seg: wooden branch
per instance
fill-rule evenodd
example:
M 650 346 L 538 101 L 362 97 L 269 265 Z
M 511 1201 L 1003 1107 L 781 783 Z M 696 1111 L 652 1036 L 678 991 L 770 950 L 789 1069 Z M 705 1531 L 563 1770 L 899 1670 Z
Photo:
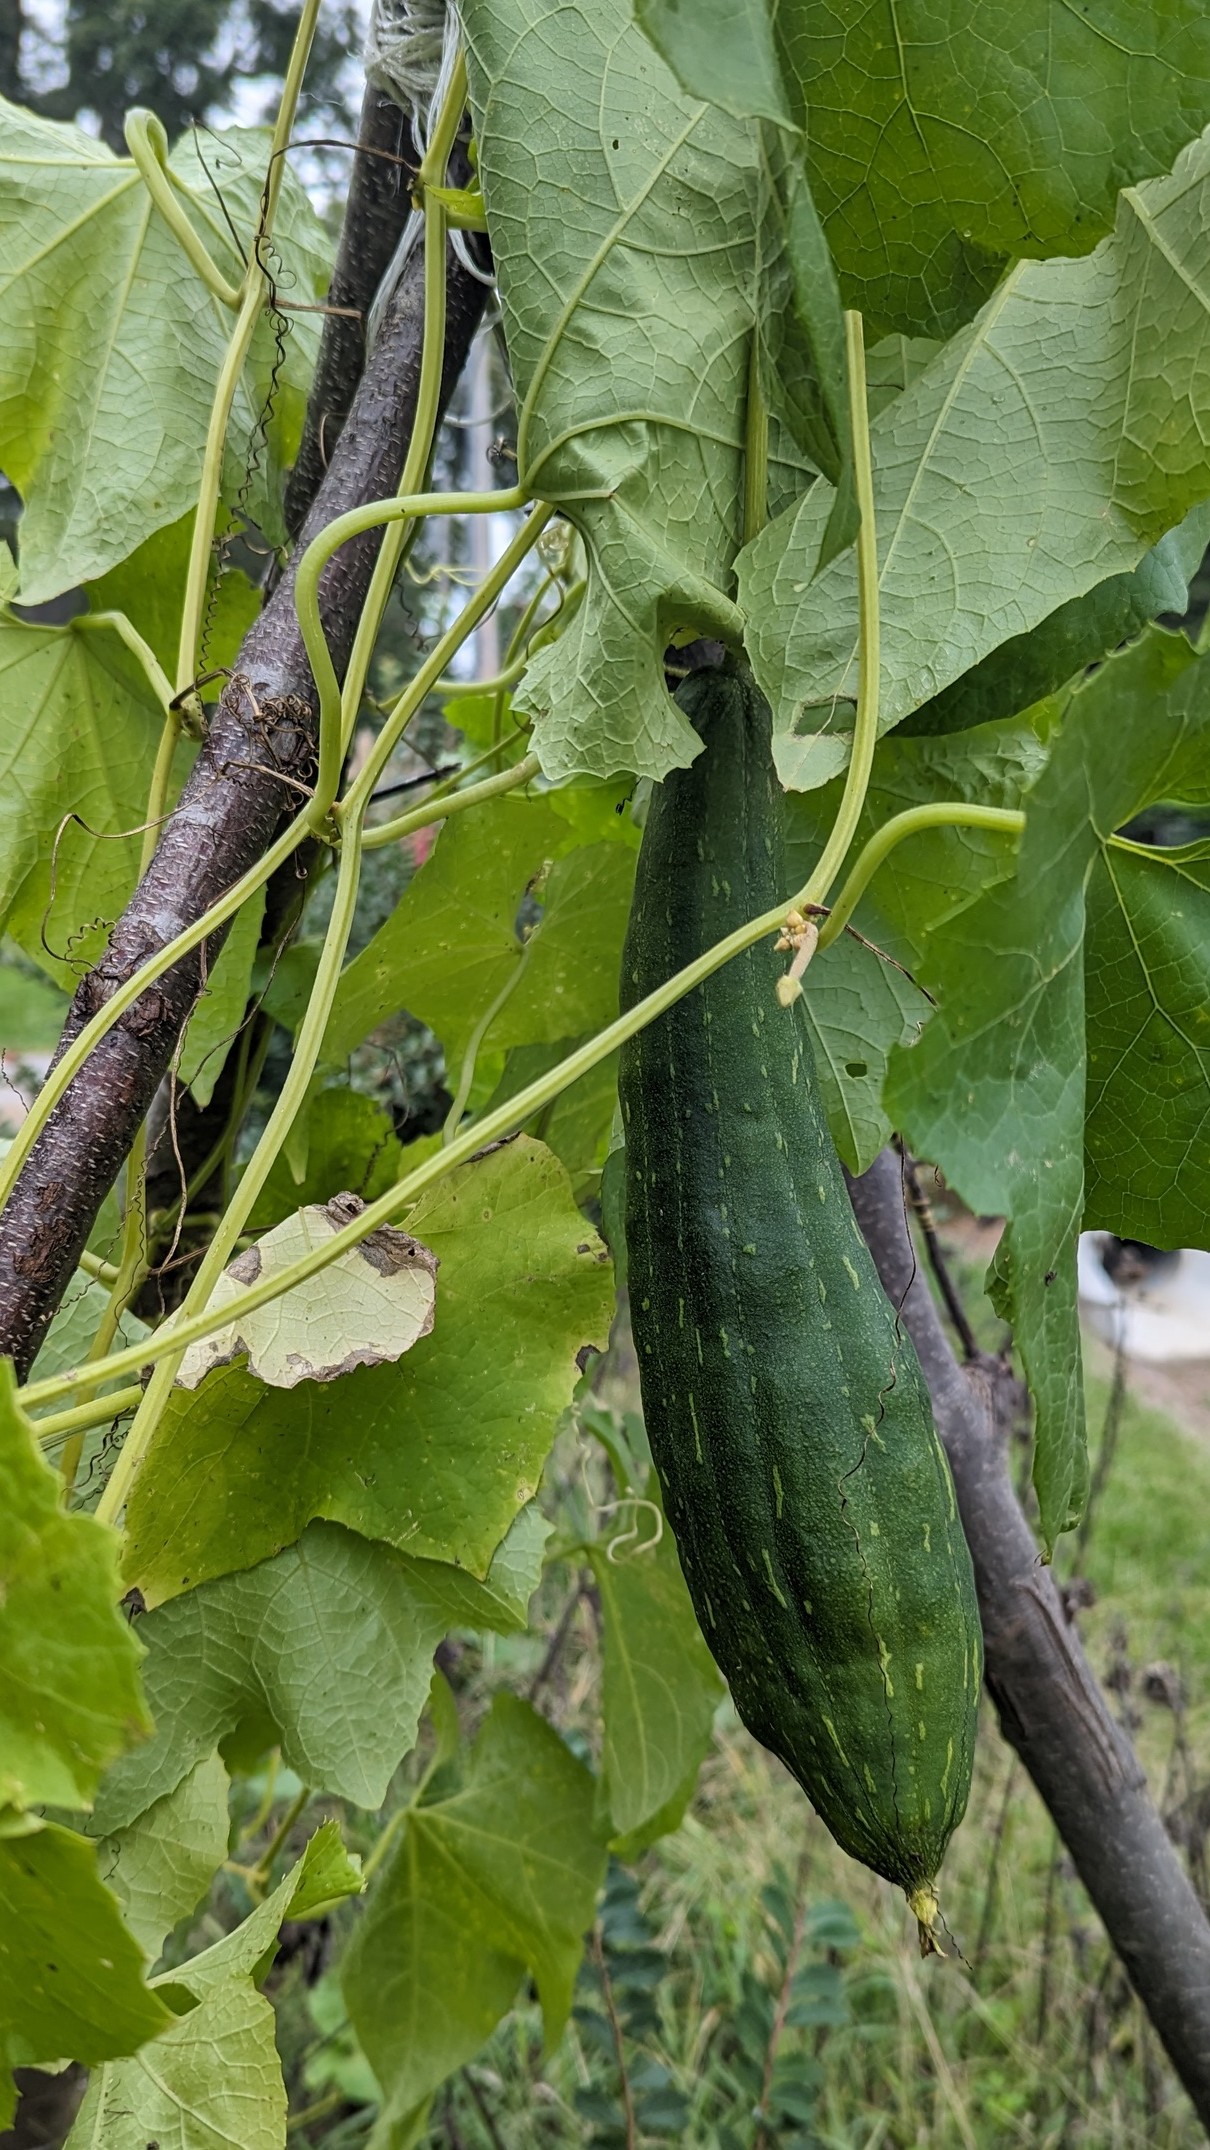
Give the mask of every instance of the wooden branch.
M 366 326 L 372 303 L 412 213 L 411 182 L 418 163 L 409 123 L 398 106 L 373 85 L 366 85 L 355 153 L 327 305 L 342 311 L 327 314 L 298 453 L 287 484 L 284 509 L 286 526 L 293 538 L 301 528 L 330 463 L 365 366 Z
M 1166 2052 L 1203 2122 L 1210 2126 L 1210 1925 L 1146 1786 L 1145 1775 L 1126 1734 L 1114 1719 L 1066 1613 L 1052 1571 L 1044 1566 L 1007 1472 L 1005 1431 L 1015 1386 L 1001 1362 L 981 1357 L 965 1368 L 957 1364 L 916 1257 L 906 1221 L 899 1158 L 887 1149 L 861 1179 L 850 1182 L 854 1208 L 888 1294 L 903 1314 L 931 1391 L 938 1430 L 949 1458 L 963 1524 L 973 1557 L 984 1633 L 987 1683 L 1006 1738 L 1023 1760 Z
M 265 852 L 284 815 L 297 811 L 297 784 L 313 774 L 317 724 L 314 688 L 294 609 L 292 571 L 287 571 L 244 643 L 195 765 L 149 869 L 113 931 L 106 953 L 75 994 L 60 1049 L 147 957 L 194 921 Z M 167 1069 L 203 978 L 200 951 L 182 961 L 141 996 L 100 1043 L 53 1113 L 24 1168 L 0 1222 L 0 1350 L 13 1356 L 20 1376 L 27 1374 L 104 1200 Z M 392 493 L 398 481 L 416 405 L 423 333 L 423 251 L 417 249 L 406 266 L 326 473 L 298 540 L 298 555 L 316 534 L 349 508 Z M 374 530 L 351 541 L 328 564 L 320 584 L 320 610 L 338 672 L 344 670 L 383 535 Z M 443 403 L 453 389 L 481 316 L 487 290 L 449 249 Z M 212 969 L 225 935 L 216 932 L 205 945 L 206 970 Z

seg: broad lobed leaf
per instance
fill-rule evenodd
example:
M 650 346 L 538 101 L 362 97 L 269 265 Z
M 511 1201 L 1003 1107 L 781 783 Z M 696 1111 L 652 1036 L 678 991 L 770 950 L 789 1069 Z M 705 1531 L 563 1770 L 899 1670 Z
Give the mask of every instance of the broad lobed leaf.
M 298 1539 L 312 1517 L 325 1516 L 423 1557 L 454 1561 L 483 1576 L 502 1536 L 535 1489 L 557 1420 L 577 1379 L 576 1354 L 585 1344 L 604 1344 L 612 1314 L 611 1274 L 605 1249 L 575 1207 L 565 1172 L 542 1144 L 523 1136 L 437 1183 L 403 1220 L 441 1262 L 435 1327 L 395 1366 L 358 1369 L 333 1385 L 305 1383 L 287 1395 L 266 1388 L 237 1366 L 210 1375 L 196 1394 L 175 1391 L 134 1487 L 128 1509 L 127 1570 L 151 1602 L 261 1559 Z
M 0 248 L 0 462 L 26 503 L 21 529 L 21 597 L 34 604 L 106 573 L 195 505 L 213 391 L 233 319 L 193 271 L 131 162 L 73 126 L 51 123 L 0 100 L 0 196 L 19 206 Z M 274 540 L 283 536 L 276 494 L 277 471 L 293 454 L 319 331 L 313 314 L 292 315 L 268 433 L 269 456 L 250 455 L 277 360 L 273 327 L 263 318 L 233 412 L 224 484 Z M 191 141 L 180 144 L 171 159 L 185 210 L 225 275 L 237 280 L 242 270 L 223 211 L 229 213 L 245 247 L 255 226 L 269 137 L 261 130 L 233 129 L 205 160 Z M 275 240 L 283 296 L 315 301 L 326 282 L 327 245 L 306 195 L 287 167 Z
M 1038 1413 L 1035 1471 L 1044 1538 L 1050 1545 L 1080 1508 L 1085 1477 L 1074 1249 L 1082 1221 L 1165 1244 L 1204 1242 L 1208 1204 L 1204 1132 L 1210 1112 L 1210 1060 L 1201 1036 L 1210 1000 L 1204 846 L 1175 852 L 1113 847 L 1109 838 L 1136 814 L 1162 797 L 1206 805 L 1210 672 L 1184 639 L 1155 629 L 1098 670 L 1073 694 L 1045 769 L 1031 790 L 1016 872 L 925 943 L 920 972 L 940 1003 L 915 1050 L 893 1054 L 885 1100 L 890 1113 L 976 1210 L 1008 1217 L 1001 1281 Z
M 1197 415 L 1198 385 L 1210 340 L 1210 263 L 1205 244 L 1210 155 L 1210 138 L 1191 145 L 1168 178 L 1153 180 L 1121 196 L 1115 233 L 1084 260 L 1020 264 L 1007 275 L 972 327 L 955 337 L 872 425 L 882 608 L 882 725 L 894 726 L 997 649 L 1111 578 L 1132 572 L 1158 538 L 1210 492 L 1210 459 Z M 856 680 L 857 574 L 850 556 L 816 572 L 830 511 L 828 488 L 821 484 L 767 528 L 740 558 L 752 665 L 775 710 L 779 772 L 793 789 L 826 782 L 846 762 Z
M 950 0 L 940 7 L 916 0 L 760 0 L 690 9 L 673 0 L 636 0 L 638 18 L 687 91 L 737 114 L 805 128 L 806 164 L 849 303 L 883 328 L 946 335 L 963 324 L 1012 258 L 1084 253 L 1111 225 L 1117 189 L 1163 170 L 1210 118 L 1210 29 L 1196 0 L 1111 0 L 1094 13 L 1052 0 L 982 0 L 978 9 Z
M 542 0 L 472 0 L 464 11 L 476 139 L 513 372 L 521 400 L 520 475 L 542 497 L 564 505 L 583 534 L 588 557 L 587 596 L 563 639 L 536 657 L 514 699 L 535 721 L 534 744 L 550 777 L 627 770 L 657 778 L 692 759 L 698 742 L 666 692 L 660 657 L 673 626 L 726 630 L 732 558 L 741 534 L 742 453 L 750 342 L 756 171 L 748 130 L 685 96 L 630 17 L 629 0 L 596 0 L 551 11 Z
M 381 1804 L 396 1766 L 412 1747 L 431 1681 L 433 1649 L 450 1628 L 459 1625 L 506 1629 L 522 1625 L 540 1570 L 546 1527 L 535 1510 L 524 1509 L 481 1581 L 441 1562 L 414 1559 L 332 1523 L 311 1523 L 297 1543 L 266 1562 L 191 1590 L 140 1620 L 147 1653 L 145 1679 L 156 1728 L 151 1739 L 108 1772 L 98 1798 L 95 1827 L 108 1834 L 128 1828 L 155 1803 L 177 1793 L 183 1779 L 233 1735 L 245 1729 L 265 1747 L 279 1743 L 285 1762 L 312 1786 L 373 1810 Z
M 10 1361 L 0 1362 L 0 1454 L 5 1495 L 0 1511 L 0 1660 L 5 1668 L 0 1690 L 0 1807 L 48 1804 L 70 1808 L 91 1805 L 101 1770 L 150 1726 L 139 1682 L 139 1646 L 119 1611 L 118 1541 L 114 1533 L 90 1517 L 64 1513 L 58 1476 L 41 1458 L 32 1424 L 20 1407 Z
M 342 1982 L 354 2026 L 394 2110 L 410 2110 L 474 2053 L 509 2006 L 526 1971 L 533 1975 L 541 2000 L 548 2044 L 557 2038 L 569 2013 L 575 1976 L 606 1860 L 605 1842 L 593 1821 L 594 1779 L 558 1736 L 525 1702 L 498 1694 L 453 1791 L 410 1809 L 396 1849 L 346 1959 Z

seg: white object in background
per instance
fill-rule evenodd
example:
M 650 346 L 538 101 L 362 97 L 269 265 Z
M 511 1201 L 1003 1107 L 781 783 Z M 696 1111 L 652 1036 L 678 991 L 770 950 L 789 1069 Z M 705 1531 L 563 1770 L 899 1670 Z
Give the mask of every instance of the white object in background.
M 1115 1349 L 1121 1349 L 1126 1357 L 1156 1364 L 1210 1359 L 1210 1253 L 1197 1249 L 1183 1249 L 1149 1266 L 1139 1279 L 1119 1283 L 1104 1268 L 1104 1254 L 1114 1243 L 1111 1235 L 1101 1232 L 1082 1233 L 1078 1244 L 1078 1288 L 1082 1309 L 1090 1327 Z

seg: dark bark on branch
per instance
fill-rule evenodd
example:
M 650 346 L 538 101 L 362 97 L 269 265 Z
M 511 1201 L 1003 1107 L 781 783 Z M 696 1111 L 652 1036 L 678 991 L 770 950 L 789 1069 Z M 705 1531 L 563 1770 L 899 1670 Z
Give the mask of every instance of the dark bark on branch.
M 373 85 L 366 86 L 339 245 L 326 302 L 333 310 L 326 317 L 298 455 L 288 481 L 284 508 L 286 527 L 293 538 L 301 528 L 334 453 L 364 367 L 367 319 L 375 296 L 411 214 L 411 188 L 418 164 L 410 126 L 400 108 Z
M 1126 1735 L 1114 1719 L 1065 1612 L 1053 1574 L 1044 1565 L 1008 1476 L 1003 1425 L 1014 1384 L 1001 1363 L 984 1357 L 964 1368 L 957 1363 L 916 1259 L 906 1221 L 899 1158 L 887 1150 L 851 1188 L 854 1208 L 888 1294 L 902 1311 L 930 1387 L 938 1429 L 950 1461 L 962 1519 L 974 1562 L 985 1641 L 987 1683 L 1006 1737 L 1026 1766 L 1179 2077 L 1204 2123 L 1210 2126 L 1210 1925 L 1146 1786 L 1145 1775 Z
M 328 302 L 298 453 L 286 487 L 284 516 L 291 539 L 296 538 L 315 500 L 365 368 L 367 319 L 379 286 L 412 215 L 411 189 L 418 164 L 411 128 L 399 106 L 372 85 L 366 86 Z M 163 1081 L 149 1113 L 146 1188 L 148 1214 L 170 1209 L 224 1134 L 233 1100 L 237 1053 L 233 1045 L 209 1105 L 201 1108 L 171 1074 Z M 279 949 L 296 921 L 323 846 L 307 842 L 268 884 L 261 948 Z M 179 1263 L 170 1278 L 151 1277 L 135 1309 L 145 1318 L 157 1320 L 183 1297 L 190 1280 L 188 1266 Z M 213 1181 L 196 1189 L 197 1205 L 212 1208 Z M 271 598 L 281 574 L 274 567 L 265 586 L 266 601 Z
M 196 919 L 264 853 L 284 816 L 294 813 L 313 775 L 317 720 L 314 689 L 293 605 L 293 574 L 289 569 L 247 636 L 179 805 L 166 825 L 152 865 L 118 922 L 103 959 L 76 992 L 62 1041 L 64 1046 L 144 960 Z M 199 950 L 150 987 L 107 1034 L 60 1102 L 27 1162 L 0 1223 L 0 1351 L 11 1354 L 22 1377 L 28 1372 L 95 1219 L 169 1065 L 204 974 Z M 326 474 L 298 541 L 298 552 L 336 516 L 396 488 L 414 415 L 423 331 L 423 255 L 418 249 L 407 264 Z M 382 538 L 376 530 L 347 543 L 324 570 L 319 605 L 338 673 L 343 673 Z M 486 289 L 449 251 L 443 402 L 458 378 L 482 311 Z M 206 966 L 213 965 L 224 935 L 215 933 L 206 944 Z

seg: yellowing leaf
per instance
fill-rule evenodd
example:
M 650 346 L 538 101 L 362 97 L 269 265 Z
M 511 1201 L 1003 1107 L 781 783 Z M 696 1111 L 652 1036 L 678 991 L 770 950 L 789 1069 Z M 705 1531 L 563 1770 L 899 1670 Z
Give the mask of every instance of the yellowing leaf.
M 574 1205 L 566 1171 L 541 1143 L 523 1136 L 460 1169 L 422 1195 L 406 1221 L 441 1260 L 441 1307 L 433 1329 L 398 1364 L 359 1368 L 340 1385 L 305 1382 L 289 1395 L 256 1381 L 239 1365 L 219 1370 L 195 1394 L 175 1388 L 126 1509 L 129 1575 L 151 1603 L 263 1559 L 298 1539 L 312 1517 L 323 1515 L 424 1558 L 455 1561 L 481 1578 L 518 1511 L 533 1497 L 559 1415 L 571 1398 L 581 1346 L 605 1342 L 613 1309 L 612 1277 L 605 1249 Z
M 236 1310 L 229 1325 L 187 1348 L 177 1378 L 182 1387 L 196 1388 L 208 1372 L 246 1354 L 250 1372 L 274 1388 L 292 1388 L 302 1381 L 330 1382 L 358 1367 L 396 1361 L 433 1328 L 438 1258 L 426 1247 L 393 1227 L 384 1225 L 301 1284 L 243 1316 L 237 1309 L 246 1291 L 263 1278 L 278 1274 L 337 1234 L 365 1207 L 358 1197 L 342 1193 L 326 1205 L 301 1208 L 235 1259 L 219 1279 L 209 1304 L 215 1308 L 229 1304 Z

